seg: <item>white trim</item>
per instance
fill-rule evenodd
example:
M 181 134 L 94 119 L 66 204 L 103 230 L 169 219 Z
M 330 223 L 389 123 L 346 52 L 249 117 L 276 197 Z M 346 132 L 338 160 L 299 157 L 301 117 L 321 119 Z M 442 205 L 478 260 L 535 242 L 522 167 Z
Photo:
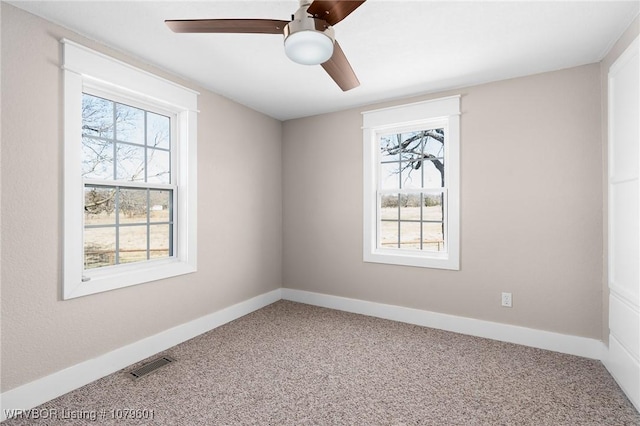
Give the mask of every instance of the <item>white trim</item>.
M 363 112 L 363 261 L 376 263 L 455 270 L 460 270 L 460 95 Z M 445 147 L 445 187 L 417 189 L 411 192 L 415 193 L 423 191 L 443 191 L 446 195 L 444 222 L 445 227 L 444 238 L 446 246 L 446 252 L 411 251 L 398 249 L 389 249 L 378 247 L 378 236 L 380 232 L 380 221 L 378 217 L 378 204 L 380 167 L 378 143 L 381 136 L 391 131 L 395 133 L 402 131 L 445 127 L 446 142 Z
M 195 272 L 197 268 L 197 92 L 65 39 L 62 39 L 64 58 L 64 231 L 63 282 L 63 300 Z M 176 257 L 162 261 L 149 261 L 99 270 L 83 271 L 83 234 L 81 226 L 83 222 L 82 209 L 83 190 L 81 174 L 81 128 L 82 92 L 85 86 L 139 102 L 154 104 L 155 107 L 165 109 L 176 115 L 173 123 L 176 128 L 177 142 L 173 139 L 172 146 L 173 158 L 178 157 L 177 172 L 171 176 L 177 186 L 177 201 L 174 212 Z
M 633 265 L 637 266 L 640 240 L 638 233 L 638 203 L 640 199 L 638 188 L 640 161 L 633 147 L 637 147 L 640 127 L 637 117 L 640 92 L 640 78 L 638 73 L 640 52 L 640 35 L 627 48 L 609 68 L 608 78 L 608 244 L 609 332 L 609 347 L 603 362 L 607 369 L 636 408 L 640 411 L 640 285 L 637 271 L 632 270 Z M 625 158 L 620 164 L 616 164 L 616 159 Z
M 5 410 L 16 409 L 27 410 L 101 378 L 199 335 L 207 332 L 227 323 L 271 304 L 281 299 L 281 289 L 276 289 L 202 317 L 159 333 L 92 359 L 83 362 L 0 394 L 0 421 L 7 419 Z
M 599 340 L 518 326 L 487 321 L 380 303 L 292 289 L 282 288 L 282 299 L 303 303 L 396 321 L 506 342 L 594 359 L 601 360 L 606 349 L 604 344 Z
M 640 37 L 636 37 L 620 56 L 616 60 L 609 68 L 609 74 L 616 74 L 623 68 L 627 65 L 627 63 L 640 53 Z
M 610 337 L 614 337 L 617 341 L 629 354 L 634 360 L 635 364 L 640 364 L 640 310 L 627 300 L 617 295 L 616 293 L 610 292 L 609 303 L 609 333 Z M 640 385 L 640 374 L 638 380 Z
M 67 39 L 60 39 L 63 46 L 64 56 L 63 69 L 80 75 L 84 78 L 98 82 L 100 87 L 110 86 L 115 90 L 131 93 L 137 98 L 144 97 L 155 103 L 161 103 L 170 105 L 179 109 L 197 110 L 197 95 L 200 93 L 140 69 L 74 42 Z M 163 95 L 159 97 L 152 96 L 155 92 Z
M 437 118 L 446 117 L 460 114 L 460 95 L 440 98 L 378 109 L 362 112 L 363 118 L 363 128 L 381 128 L 398 123 L 410 123 L 423 120 L 426 118 Z
M 81 225 L 83 221 L 82 208 L 78 205 L 83 200 L 82 167 L 81 136 L 79 130 L 82 125 L 82 79 L 81 75 L 67 70 L 64 74 L 63 106 L 64 120 L 64 156 L 63 161 L 64 185 L 63 189 L 64 201 L 63 228 L 63 298 L 70 298 L 77 288 L 81 287 L 82 277 L 83 241 Z M 70 208 L 70 205 L 76 205 L 77 208 Z
M 609 334 L 609 347 L 603 360 L 603 364 L 638 411 L 640 411 L 640 379 L 640 364 L 636 358 L 618 341 L 614 335 Z

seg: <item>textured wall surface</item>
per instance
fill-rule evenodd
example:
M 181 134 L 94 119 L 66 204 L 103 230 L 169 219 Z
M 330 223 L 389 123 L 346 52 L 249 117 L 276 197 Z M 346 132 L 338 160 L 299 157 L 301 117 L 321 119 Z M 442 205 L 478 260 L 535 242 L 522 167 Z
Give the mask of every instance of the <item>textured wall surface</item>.
M 284 233 L 284 287 L 373 301 L 599 339 L 601 334 L 602 214 L 602 165 L 600 127 L 600 68 L 595 64 L 405 100 L 410 102 L 461 93 L 461 271 L 452 271 L 366 263 L 362 262 L 362 111 L 401 103 L 389 103 L 285 122 L 283 131 Z M 513 309 L 500 307 L 500 291 L 513 292 Z
M 2 2 L 2 165 L 2 210 L 1 214 L 2 292 L 2 392 L 247 299 L 280 287 L 282 258 L 281 123 L 238 104 L 161 72 Z M 59 40 L 63 36 L 199 91 L 198 144 L 198 273 L 65 301 L 61 300 L 62 112 L 61 50 Z

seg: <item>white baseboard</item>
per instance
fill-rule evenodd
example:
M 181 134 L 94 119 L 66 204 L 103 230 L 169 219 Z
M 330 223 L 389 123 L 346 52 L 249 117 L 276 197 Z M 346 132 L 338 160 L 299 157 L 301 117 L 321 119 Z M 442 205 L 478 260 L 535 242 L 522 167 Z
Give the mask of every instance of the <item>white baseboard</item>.
M 180 325 L 92 359 L 83 362 L 34 381 L 5 392 L 0 395 L 0 421 L 6 420 L 7 410 L 27 410 L 101 378 L 167 349 L 275 302 L 281 299 L 281 289 L 277 289 L 270 292 L 260 295 L 184 324 Z
M 386 319 L 486 338 L 579 356 L 598 360 L 602 360 L 607 347 L 600 340 L 570 335 L 487 321 L 439 313 L 404 307 L 354 299 L 305 291 L 282 288 L 282 299 Z
M 637 358 L 626 349 L 613 334 L 609 334 L 609 350 L 606 357 L 603 360 L 604 365 L 638 411 L 640 411 L 640 363 Z
M 141 340 L 98 357 L 73 366 L 0 394 L 0 421 L 6 419 L 7 410 L 27 410 L 117 371 L 176 345 L 282 299 L 418 325 L 565 353 L 595 359 L 602 360 L 607 348 L 601 341 L 593 339 L 456 316 L 385 304 L 285 288 L 281 288 L 261 295 Z

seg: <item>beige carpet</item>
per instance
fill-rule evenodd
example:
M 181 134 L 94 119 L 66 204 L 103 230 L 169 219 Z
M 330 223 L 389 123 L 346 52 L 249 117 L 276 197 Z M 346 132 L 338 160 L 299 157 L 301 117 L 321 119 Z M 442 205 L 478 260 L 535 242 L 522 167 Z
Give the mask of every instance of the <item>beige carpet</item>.
M 210 425 L 307 425 L 640 425 L 640 417 L 600 362 L 526 347 L 284 301 L 280 301 L 164 352 L 178 361 L 134 382 L 123 370 L 38 407 L 44 415 L 55 409 L 58 421 L 15 419 L 5 422 L 7 426 L 31 424 Z M 114 416 L 143 416 L 154 419 L 116 420 Z M 96 415 L 98 420 L 67 418 Z M 127 414 L 126 409 L 139 410 Z

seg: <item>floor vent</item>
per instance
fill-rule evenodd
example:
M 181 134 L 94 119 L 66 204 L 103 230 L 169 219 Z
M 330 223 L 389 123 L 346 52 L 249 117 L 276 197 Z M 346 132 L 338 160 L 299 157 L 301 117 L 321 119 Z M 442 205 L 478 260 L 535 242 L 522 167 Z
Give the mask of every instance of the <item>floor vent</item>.
M 164 356 L 153 360 L 134 370 L 129 373 L 134 379 L 138 379 L 151 373 L 166 365 L 167 365 L 176 361 L 177 360 L 169 356 Z

